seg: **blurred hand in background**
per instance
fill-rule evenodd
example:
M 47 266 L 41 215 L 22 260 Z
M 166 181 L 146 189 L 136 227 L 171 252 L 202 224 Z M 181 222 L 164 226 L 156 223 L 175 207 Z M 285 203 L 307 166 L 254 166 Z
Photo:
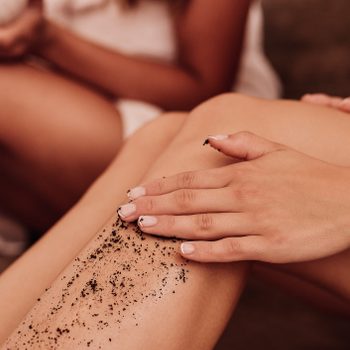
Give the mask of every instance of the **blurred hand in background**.
M 340 110 L 344 112 L 350 113 L 350 97 L 346 98 L 344 98 L 332 96 L 325 94 L 306 94 L 300 99 L 305 102 L 310 103 L 321 105 L 328 107 L 334 108 Z
M 32 0 L 22 14 L 10 24 L 0 27 L 0 59 L 11 59 L 20 57 L 27 53 L 30 48 L 38 42 L 43 22 L 42 1 L 36 0 Z

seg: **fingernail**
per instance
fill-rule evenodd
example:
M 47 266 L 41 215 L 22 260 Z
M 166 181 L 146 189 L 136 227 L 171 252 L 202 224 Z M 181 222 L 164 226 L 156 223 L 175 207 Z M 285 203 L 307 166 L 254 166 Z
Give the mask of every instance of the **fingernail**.
M 194 245 L 190 243 L 182 243 L 180 247 L 182 254 L 187 255 L 189 255 L 193 253 L 195 249 Z
M 144 187 L 140 186 L 133 188 L 129 190 L 128 189 L 127 195 L 129 199 L 133 200 L 143 196 L 146 194 L 146 191 Z
M 138 220 L 138 226 L 143 227 L 151 227 L 157 224 L 158 222 L 157 218 L 152 216 L 140 216 Z
M 127 218 L 127 217 L 136 212 L 136 205 L 132 203 L 128 203 L 130 204 L 126 204 L 120 207 L 118 211 L 119 216 L 123 219 Z
M 209 135 L 208 137 L 209 141 L 210 139 L 212 140 L 219 141 L 227 139 L 229 136 L 225 134 L 220 134 L 216 135 Z

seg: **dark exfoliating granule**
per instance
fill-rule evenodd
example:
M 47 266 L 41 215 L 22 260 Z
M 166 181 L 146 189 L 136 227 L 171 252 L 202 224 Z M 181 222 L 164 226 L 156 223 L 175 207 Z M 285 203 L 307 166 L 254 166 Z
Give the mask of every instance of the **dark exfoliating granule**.
M 189 277 L 188 262 L 179 257 L 177 252 L 179 241 L 174 239 L 154 238 L 146 240 L 144 233 L 134 224 L 127 224 L 118 218 L 108 228 L 104 228 L 95 240 L 95 248 L 87 251 L 75 259 L 71 274 L 61 276 L 60 282 L 64 284 L 61 295 L 53 297 L 49 288 L 33 310 L 27 317 L 22 326 L 26 326 L 27 332 L 18 331 L 16 343 L 8 348 L 49 349 L 56 349 L 61 344 L 76 344 L 83 347 L 94 348 L 103 348 L 103 344 L 98 344 L 96 340 L 89 338 L 76 340 L 73 335 L 76 327 L 87 329 L 86 334 L 99 331 L 106 333 L 105 341 L 113 344 L 113 335 L 118 327 L 121 327 L 126 316 L 130 319 L 130 313 L 135 321 L 134 326 L 139 327 L 141 320 L 137 314 L 138 305 L 150 300 L 156 302 L 166 295 L 170 296 L 175 294 L 177 287 L 186 283 Z M 37 308 L 43 303 L 43 299 L 50 305 L 44 320 L 34 322 L 34 316 Z M 69 319 L 57 321 L 58 316 L 64 307 L 69 310 Z M 151 283 L 152 279 L 158 281 L 156 289 Z

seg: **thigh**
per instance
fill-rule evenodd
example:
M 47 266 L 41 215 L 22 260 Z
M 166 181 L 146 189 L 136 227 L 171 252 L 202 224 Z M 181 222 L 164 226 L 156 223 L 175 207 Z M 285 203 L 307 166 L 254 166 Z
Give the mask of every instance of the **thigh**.
M 198 134 L 204 138 L 207 136 L 199 126 L 209 124 L 211 134 L 220 133 L 235 133 L 241 131 L 250 131 L 269 139 L 289 146 L 307 154 L 332 163 L 346 166 L 350 165 L 350 143 L 348 142 L 350 134 L 350 115 L 330 108 L 316 106 L 295 101 L 281 100 L 277 101 L 265 100 L 233 94 L 225 94 L 212 99 L 196 108 L 183 129 L 183 137 L 187 139 Z
M 78 186 L 85 181 L 91 181 L 108 163 L 113 157 L 121 144 L 121 122 L 117 112 L 112 104 L 94 92 L 54 73 L 42 71 L 25 65 L 0 65 L 0 102 L 1 106 L 0 117 L 0 145 L 11 154 L 18 162 L 22 162 L 34 170 L 42 171 L 59 184 L 67 185 L 71 182 L 74 186 Z

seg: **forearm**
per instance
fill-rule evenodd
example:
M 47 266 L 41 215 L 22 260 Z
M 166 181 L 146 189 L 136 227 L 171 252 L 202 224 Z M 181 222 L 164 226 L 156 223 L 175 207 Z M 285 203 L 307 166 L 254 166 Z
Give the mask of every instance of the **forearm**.
M 35 344 L 36 348 L 63 347 L 85 348 L 89 342 L 93 347 L 112 348 L 135 348 L 152 349 L 156 348 L 179 349 L 211 349 L 222 331 L 238 298 L 243 282 L 244 266 L 191 264 L 181 259 L 178 254 L 178 242 L 144 236 L 133 224 L 126 228 L 121 221 L 115 218 L 100 231 L 89 245 L 61 275 L 51 288 L 47 291 L 6 343 L 4 348 L 11 348 L 24 344 L 29 347 Z
M 216 91 L 210 91 L 195 73 L 175 64 L 170 64 L 141 57 L 132 57 L 98 46 L 79 37 L 55 24 L 47 22 L 46 24 L 44 44 L 38 48 L 37 53 L 44 58 L 55 64 L 63 70 L 113 96 L 142 100 L 159 105 L 165 109 L 188 110 L 220 90 Z

